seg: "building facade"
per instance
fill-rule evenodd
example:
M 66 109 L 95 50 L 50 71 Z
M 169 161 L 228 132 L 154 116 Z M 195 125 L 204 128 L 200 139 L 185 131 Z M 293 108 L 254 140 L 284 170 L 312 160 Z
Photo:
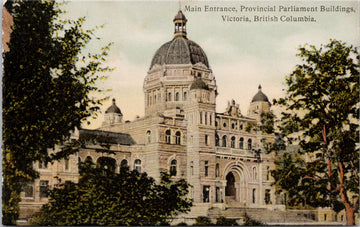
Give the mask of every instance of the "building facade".
M 72 139 L 76 139 L 90 135 L 97 135 L 107 139 L 101 142 L 90 142 L 77 153 L 64 160 L 45 166 L 41 163 L 34 163 L 35 168 L 40 171 L 40 178 L 33 183 L 25 185 L 22 193 L 21 212 L 24 219 L 47 202 L 46 189 L 62 182 L 69 181 L 77 182 L 79 176 L 78 165 L 86 160 L 92 160 L 98 167 L 111 169 L 118 172 L 121 166 L 129 166 L 130 170 L 135 169 L 140 172 L 147 172 L 149 176 L 159 180 L 161 171 L 169 172 L 176 180 L 182 178 L 192 185 L 189 195 L 194 200 L 194 206 L 189 214 L 181 216 L 178 220 L 191 223 L 197 216 L 222 215 L 226 216 L 225 210 L 230 207 L 237 208 L 253 208 L 262 209 L 265 213 L 269 210 L 284 209 L 286 195 L 276 193 L 270 172 L 274 167 L 274 155 L 265 153 L 264 142 L 274 140 L 274 135 L 262 133 L 259 129 L 261 114 L 270 111 L 270 104 L 267 97 L 259 87 L 251 102 L 247 115 L 242 114 L 238 104 L 233 100 L 229 101 L 226 110 L 220 114 L 216 112 L 217 85 L 216 80 L 204 51 L 199 45 L 187 38 L 186 25 L 188 20 L 180 10 L 173 21 L 175 29 L 172 40 L 162 45 L 155 53 L 143 84 L 145 99 L 145 116 L 132 121 L 124 121 L 122 113 L 115 100 L 105 113 L 103 125 L 97 130 L 82 129 L 75 132 Z M 56 147 L 51 152 L 55 152 L 61 148 Z

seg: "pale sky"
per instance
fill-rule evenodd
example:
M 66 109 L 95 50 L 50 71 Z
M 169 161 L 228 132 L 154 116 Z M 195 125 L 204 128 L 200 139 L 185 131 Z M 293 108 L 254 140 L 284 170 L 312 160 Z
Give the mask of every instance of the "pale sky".
M 215 76 L 218 88 L 217 105 L 217 112 L 224 112 L 228 101 L 233 99 L 239 104 L 243 114 L 247 114 L 247 109 L 252 98 L 257 92 L 258 85 L 261 84 L 264 92 L 270 100 L 283 96 L 284 82 L 284 77 L 292 72 L 299 60 L 296 56 L 298 45 L 313 44 L 317 46 L 328 43 L 330 39 L 337 39 L 356 46 L 360 47 L 359 22 L 359 1 L 291 1 L 193 1 L 181 1 L 181 8 L 188 20 L 187 25 L 187 37 L 201 46 L 207 55 L 210 66 Z M 112 72 L 108 74 L 108 80 L 97 84 L 101 88 L 113 90 L 103 95 L 111 97 L 102 107 L 102 114 L 88 126 L 83 126 L 89 128 L 96 128 L 100 126 L 103 119 L 103 114 L 114 97 L 126 120 L 134 120 L 136 116 L 144 117 L 144 106 L 143 81 L 149 68 L 153 55 L 162 44 L 172 39 L 174 29 L 172 20 L 179 9 L 179 1 L 73 1 L 63 7 L 67 12 L 66 17 L 73 18 L 86 16 L 86 27 L 93 27 L 104 23 L 105 27 L 96 33 L 102 40 L 89 44 L 88 49 L 94 52 L 109 42 L 114 42 L 108 57 L 107 64 L 117 68 Z M 286 17 L 312 16 L 317 22 L 225 22 L 221 19 L 223 15 L 227 15 L 240 17 L 248 16 L 252 21 L 255 15 L 271 16 Z M 279 5 L 287 7 L 295 6 L 302 7 L 318 7 L 318 12 L 278 12 Z M 232 6 L 239 10 L 234 13 L 204 12 L 205 5 L 214 6 Z M 277 12 L 240 12 L 240 6 L 253 7 L 275 6 Z M 356 12 L 319 12 L 321 6 L 326 6 L 330 10 L 340 7 L 352 7 Z M 185 5 L 201 7 L 202 12 L 185 12 Z

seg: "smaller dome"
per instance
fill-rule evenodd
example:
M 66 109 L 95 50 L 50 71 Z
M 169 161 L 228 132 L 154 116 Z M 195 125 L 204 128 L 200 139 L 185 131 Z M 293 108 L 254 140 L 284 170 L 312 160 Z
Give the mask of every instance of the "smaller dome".
M 202 89 L 209 90 L 209 88 L 207 84 L 200 78 L 197 78 L 191 85 L 190 90 L 197 89 Z
M 268 98 L 267 97 L 261 90 L 261 89 L 262 88 L 260 84 L 258 88 L 259 89 L 258 92 L 253 98 L 251 102 L 269 102 Z
M 112 105 L 104 112 L 107 113 L 116 113 L 122 115 L 121 110 L 117 106 L 115 102 L 115 99 L 112 99 Z

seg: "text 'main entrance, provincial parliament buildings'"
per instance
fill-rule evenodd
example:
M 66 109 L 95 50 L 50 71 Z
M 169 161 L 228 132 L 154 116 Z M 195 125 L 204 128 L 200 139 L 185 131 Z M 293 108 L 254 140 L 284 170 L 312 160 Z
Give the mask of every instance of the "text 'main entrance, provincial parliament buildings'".
M 120 167 L 125 165 L 140 172 L 144 172 L 158 180 L 162 171 L 167 171 L 176 179 L 184 178 L 192 187 L 189 195 L 194 201 L 194 206 L 189 214 L 179 217 L 178 221 L 184 221 L 191 224 L 197 216 L 206 216 L 215 217 L 221 215 L 231 218 L 240 218 L 245 207 L 249 214 L 265 214 L 271 209 L 274 216 L 278 215 L 275 210 L 284 208 L 286 195 L 276 193 L 272 184 L 273 180 L 269 171 L 274 168 L 274 156 L 264 152 L 262 141 L 275 140 L 273 135 L 254 130 L 252 126 L 260 124 L 260 114 L 271 110 L 267 96 L 261 90 L 261 85 L 251 101 L 247 115 L 240 112 L 239 105 L 233 100 L 228 103 L 224 113 L 216 113 L 217 84 L 204 50 L 197 44 L 187 38 L 186 27 L 187 19 L 180 10 L 173 20 L 175 27 L 173 39 L 160 47 L 154 55 L 143 85 L 145 100 L 145 116 L 132 121 L 123 121 L 121 109 L 116 106 L 115 99 L 110 107 L 106 110 L 102 126 L 96 130 L 81 129 L 73 136 L 99 135 L 108 137 L 108 146 L 102 146 L 98 143 L 89 144 L 67 160 L 62 160 L 46 167 L 40 163 L 34 164 L 41 176 L 34 183 L 27 185 L 22 193 L 21 211 L 23 219 L 47 201 L 45 190 L 58 182 L 55 176 L 65 181 L 78 181 L 78 163 L 90 159 L 100 167 L 120 171 Z

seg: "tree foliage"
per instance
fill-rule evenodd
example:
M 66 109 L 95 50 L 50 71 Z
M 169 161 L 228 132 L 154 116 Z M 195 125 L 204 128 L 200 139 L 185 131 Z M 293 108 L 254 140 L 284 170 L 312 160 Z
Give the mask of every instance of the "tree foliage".
M 238 226 L 237 221 L 233 219 L 229 219 L 222 216 L 221 216 L 216 219 L 216 223 L 214 224 L 209 217 L 203 216 L 199 216 L 195 219 L 195 224 L 194 222 L 193 226 Z
M 318 49 L 314 46 L 306 46 L 299 48 L 299 56 L 304 64 L 297 65 L 295 69 L 286 79 L 287 89 L 285 98 L 278 99 L 276 103 L 285 110 L 282 114 L 280 129 L 288 143 L 298 145 L 299 149 L 289 153 L 285 153 L 278 162 L 278 169 L 273 172 L 277 185 L 291 194 L 289 202 L 293 205 L 304 203 L 313 206 L 331 206 L 336 211 L 345 207 L 348 224 L 354 224 L 354 213 L 358 208 L 359 186 L 359 130 L 359 55 L 356 48 L 347 45 L 341 41 L 331 40 L 329 44 L 323 45 Z
M 100 54 L 83 53 L 83 49 L 94 36 L 94 30 L 83 30 L 84 17 L 75 21 L 69 20 L 60 20 L 60 15 L 63 13 L 55 1 L 19 1 L 15 3 L 10 1 L 6 5 L 11 5 L 13 20 L 12 31 L 8 45 L 10 49 L 4 56 L 3 97 L 3 169 L 4 176 L 3 191 L 3 224 L 14 224 L 18 216 L 18 206 L 21 183 L 32 180 L 38 176 L 37 172 L 33 170 L 33 161 L 49 162 L 56 158 L 64 157 L 77 149 L 66 149 L 55 156 L 49 156 L 47 149 L 62 143 L 68 139 L 71 130 L 81 126 L 82 122 L 96 113 L 102 101 L 95 98 L 90 94 L 101 91 L 95 86 L 95 82 L 103 77 L 102 73 L 112 70 L 102 65 L 109 50 L 109 45 L 102 48 Z
M 50 191 L 50 198 L 48 204 L 44 205 L 39 213 L 30 219 L 31 224 L 36 225 L 145 225 L 162 225 L 167 223 L 175 216 L 181 212 L 188 212 L 192 205 L 192 201 L 186 197 L 188 193 L 189 185 L 183 179 L 174 182 L 168 174 L 163 173 L 160 184 L 157 184 L 153 178 L 148 177 L 146 173 L 140 173 L 135 170 L 131 171 L 127 168 L 122 168 L 119 174 L 105 169 L 93 168 L 91 165 L 87 164 L 82 167 L 82 173 L 78 183 L 67 182 Z
M 266 112 L 262 112 L 260 116 L 261 126 L 260 124 L 260 129 L 263 133 L 270 134 L 274 133 L 274 131 L 275 115 L 270 111 Z
M 214 225 L 211 221 L 209 217 L 203 216 L 199 216 L 195 219 L 195 223 L 192 225 L 197 226 L 209 226 Z

